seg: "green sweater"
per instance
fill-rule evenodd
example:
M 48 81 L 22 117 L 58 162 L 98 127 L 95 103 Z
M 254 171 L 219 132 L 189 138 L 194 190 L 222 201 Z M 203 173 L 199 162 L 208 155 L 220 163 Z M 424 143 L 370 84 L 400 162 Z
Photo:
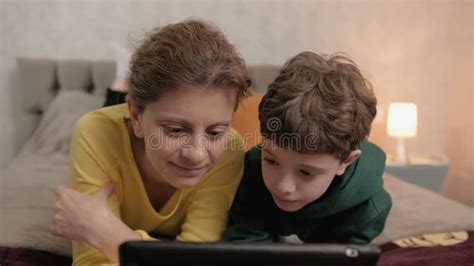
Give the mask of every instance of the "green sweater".
M 361 157 L 350 165 L 342 176 L 336 176 L 326 192 L 318 199 L 295 212 L 286 212 L 278 208 L 274 203 L 270 193 L 265 186 L 262 178 L 261 165 L 261 151 L 257 146 L 247 152 L 245 160 L 245 171 L 229 214 L 229 225 L 224 234 L 224 239 L 232 241 L 271 241 L 278 242 L 285 236 L 295 235 L 304 243 L 344 243 L 363 244 L 368 243 L 382 231 L 392 204 L 390 195 L 384 190 L 382 176 L 384 170 L 386 155 L 379 147 L 365 140 L 360 146 L 362 153 Z

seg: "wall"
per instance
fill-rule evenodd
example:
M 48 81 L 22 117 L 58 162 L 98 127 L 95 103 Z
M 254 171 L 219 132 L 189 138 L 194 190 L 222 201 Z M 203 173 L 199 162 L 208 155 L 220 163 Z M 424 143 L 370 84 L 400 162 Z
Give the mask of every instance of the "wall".
M 445 185 L 445 193 L 452 198 L 474 206 L 474 106 L 474 7 L 474 1 L 469 4 L 465 4 L 462 8 L 458 8 L 452 16 L 456 18 L 451 21 L 453 29 L 447 38 L 454 40 L 452 43 L 452 59 L 449 67 L 454 70 L 449 72 L 449 96 L 447 100 L 448 110 L 447 140 L 446 147 L 446 152 L 452 162 L 452 167 Z
M 16 74 L 15 56 L 49 57 L 54 58 L 113 58 L 108 44 L 113 40 L 125 41 L 129 35 L 136 39 L 143 35 L 145 29 L 194 16 L 213 21 L 221 27 L 231 41 L 235 43 L 249 64 L 264 63 L 281 65 L 287 58 L 302 50 L 311 50 L 324 53 L 342 51 L 351 55 L 372 82 L 379 98 L 381 114 L 375 126 L 372 138 L 390 153 L 394 144 L 392 140 L 385 136 L 384 127 L 387 106 L 392 101 L 410 101 L 419 104 L 419 126 L 418 137 L 408 142 L 411 153 L 438 154 L 445 153 L 454 161 L 446 192 L 452 195 L 461 187 L 474 182 L 474 173 L 471 165 L 473 156 L 473 66 L 473 26 L 474 6 L 472 1 L 401 0 L 333 1 L 266 1 L 262 0 L 234 1 L 227 0 L 177 1 L 85 1 L 0 0 L 0 22 L 1 32 L 0 56 L 0 169 L 5 167 L 18 150 L 25 138 L 22 128 L 21 101 Z

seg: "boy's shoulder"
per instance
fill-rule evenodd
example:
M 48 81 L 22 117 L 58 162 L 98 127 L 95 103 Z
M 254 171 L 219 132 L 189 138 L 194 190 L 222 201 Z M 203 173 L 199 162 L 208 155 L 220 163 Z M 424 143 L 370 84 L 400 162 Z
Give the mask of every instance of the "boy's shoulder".
M 364 173 L 377 176 L 381 178 L 385 169 L 386 155 L 384 151 L 380 147 L 373 143 L 367 140 L 361 141 L 360 148 L 362 152 L 357 164 L 357 168 L 360 173 Z
M 256 146 L 247 151 L 245 155 L 245 157 L 244 176 L 252 175 L 253 176 L 258 175 L 256 176 L 261 176 L 261 148 L 258 144 Z
M 363 153 L 364 151 L 369 154 L 376 156 L 379 156 L 386 157 L 385 153 L 380 147 L 373 143 L 368 140 L 361 141 L 360 148 Z M 361 155 L 364 156 L 364 154 Z
M 244 172 L 241 185 L 247 185 L 253 187 L 253 189 L 261 189 L 261 186 L 263 186 L 263 180 L 261 168 L 261 148 L 257 145 L 246 152 L 245 159 Z
M 259 162 L 261 161 L 261 147 L 258 145 L 255 146 L 246 152 L 245 159 L 246 157 L 246 161 Z

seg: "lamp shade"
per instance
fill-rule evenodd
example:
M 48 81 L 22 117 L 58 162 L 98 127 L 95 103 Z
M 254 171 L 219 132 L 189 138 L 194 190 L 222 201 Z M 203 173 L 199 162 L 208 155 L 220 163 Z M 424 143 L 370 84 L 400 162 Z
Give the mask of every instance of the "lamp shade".
M 411 103 L 391 103 L 389 109 L 388 115 L 387 130 L 387 135 L 394 137 L 400 137 L 404 138 L 411 137 L 415 137 L 417 133 L 417 108 L 415 104 Z

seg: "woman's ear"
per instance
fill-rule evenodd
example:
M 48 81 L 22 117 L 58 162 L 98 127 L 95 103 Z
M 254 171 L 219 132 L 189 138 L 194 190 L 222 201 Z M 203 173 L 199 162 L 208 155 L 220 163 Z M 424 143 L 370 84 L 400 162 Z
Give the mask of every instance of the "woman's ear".
M 341 164 L 338 169 L 336 173 L 337 176 L 343 175 L 347 167 L 353 163 L 355 161 L 362 155 L 362 151 L 359 149 L 355 149 L 357 150 L 352 151 L 349 155 Z
M 144 138 L 143 130 L 142 125 L 142 114 L 139 109 L 134 100 L 129 96 L 126 97 L 126 102 L 129 110 L 131 122 L 134 133 L 136 137 L 140 138 Z

